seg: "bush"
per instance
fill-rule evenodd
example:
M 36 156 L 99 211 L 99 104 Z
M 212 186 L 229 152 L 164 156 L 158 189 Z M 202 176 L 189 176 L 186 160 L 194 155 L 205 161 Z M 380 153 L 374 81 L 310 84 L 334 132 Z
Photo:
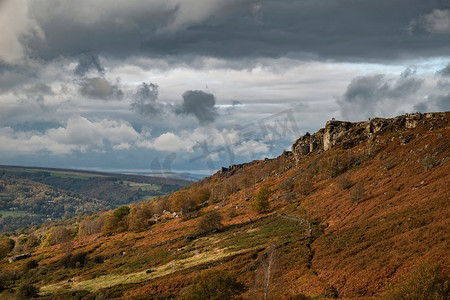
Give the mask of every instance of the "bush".
M 202 219 L 200 221 L 198 227 L 198 229 L 200 233 L 210 233 L 216 231 L 222 227 L 222 217 L 219 212 L 215 211 L 211 211 L 204 215 Z
M 115 231 L 120 232 L 124 231 L 128 229 L 127 217 L 130 213 L 130 208 L 127 206 L 122 206 L 113 211 L 113 213 L 105 217 L 105 222 L 102 228 L 102 231 L 106 233 L 114 232 Z
M 230 219 L 232 219 L 236 217 L 237 215 L 238 217 L 238 214 L 235 207 L 230 208 L 227 212 L 227 217 Z
M 343 190 L 346 190 L 350 188 L 352 184 L 352 181 L 351 181 L 349 176 L 347 174 L 342 176 L 341 176 L 338 181 L 338 183 L 339 187 Z
M 83 267 L 85 264 L 87 260 L 87 252 L 78 252 L 80 253 L 73 254 L 69 254 L 65 255 L 61 258 L 60 263 L 63 266 L 67 268 L 72 268 Z
M 73 232 L 69 229 L 65 227 L 59 226 L 60 227 L 55 227 L 49 235 L 45 238 L 44 245 L 54 245 L 69 242 L 73 237 Z
M 353 159 L 349 155 L 345 153 L 336 153 L 329 156 L 321 160 L 320 166 L 323 174 L 325 178 L 334 178 L 338 176 L 346 171 L 351 167 L 353 163 Z
M 366 196 L 365 194 L 365 190 L 364 185 L 362 182 L 358 182 L 354 187 L 351 192 L 351 200 L 357 204 Z
M 5 238 L 0 238 L 0 259 L 1 259 L 7 256 L 9 252 L 13 249 L 15 244 L 14 240 L 4 237 Z
M 94 258 L 94 262 L 98 264 L 100 264 L 104 262 L 104 257 L 101 255 L 96 255 Z
M 304 174 L 303 174 L 297 184 L 298 184 L 299 187 L 299 191 L 302 195 L 306 195 L 310 194 L 313 189 L 313 175 L 308 173 Z
M 37 268 L 38 266 L 38 262 L 35 260 L 30 260 L 28 261 L 27 261 L 24 267 L 25 272 L 26 271 Z
M 270 207 L 269 198 L 272 192 L 271 191 L 268 184 L 264 184 L 253 197 L 253 206 L 256 212 L 260 213 L 264 213 L 270 210 Z
M 38 288 L 30 284 L 22 284 L 17 290 L 16 292 L 19 299 L 26 299 L 33 298 L 38 296 Z
M 439 165 L 440 163 L 440 162 L 437 158 L 432 156 L 428 154 L 422 161 L 422 165 L 424 170 L 426 171 L 430 170 L 435 167 Z
M 386 171 L 388 171 L 392 169 L 396 166 L 396 163 L 394 159 L 390 157 L 388 158 L 384 161 L 384 162 L 382 166 Z
M 149 202 L 145 203 L 143 203 L 132 209 L 131 212 L 128 217 L 129 219 L 128 221 L 129 229 L 135 231 L 141 231 L 146 229 L 150 226 L 148 222 L 149 218 L 150 220 L 154 214 L 154 210 L 152 204 Z
M 288 178 L 290 179 L 287 179 L 280 184 L 280 188 L 281 188 L 285 191 L 290 192 L 294 186 L 294 182 L 292 178 Z
M 203 203 L 209 201 L 209 200 L 211 197 L 211 191 L 207 188 L 202 188 L 198 190 L 197 194 L 198 202 L 202 204 Z
M 436 265 L 420 265 L 413 271 L 407 279 L 402 281 L 397 285 L 390 287 L 383 298 L 387 300 L 411 300 L 415 299 L 432 300 L 441 300 L 450 299 L 450 285 L 449 278 L 442 274 L 440 266 Z
M 183 290 L 178 299 L 183 300 L 208 299 L 213 300 L 217 300 L 230 299 L 244 290 L 244 285 L 233 277 L 226 273 L 222 271 L 211 271 L 202 276 L 197 279 L 197 283 L 190 286 Z

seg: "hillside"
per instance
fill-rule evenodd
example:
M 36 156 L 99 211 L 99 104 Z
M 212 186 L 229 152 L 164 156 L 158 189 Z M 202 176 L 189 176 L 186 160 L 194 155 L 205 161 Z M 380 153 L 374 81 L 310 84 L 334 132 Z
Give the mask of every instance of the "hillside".
M 187 185 L 188 181 L 167 178 L 92 172 L 56 169 L 34 168 L 7 166 L 0 166 L 0 231 L 11 231 L 27 226 L 36 225 L 53 220 L 65 219 L 109 209 L 158 196 L 163 195 Z
M 411 114 L 389 119 L 376 119 L 354 123 L 331 120 L 315 134 L 306 134 L 293 143 L 292 151 L 286 151 L 278 157 L 223 168 L 215 174 L 169 195 L 84 218 L 71 219 L 58 224 L 50 223 L 33 232 L 29 231 L 0 239 L 1 274 L 0 279 L 1 299 L 38 293 L 41 299 L 210 299 L 212 293 L 219 299 L 379 299 L 448 299 L 450 268 L 449 246 L 450 238 L 450 112 L 441 113 Z M 8 258 L 23 253 L 30 253 L 31 257 L 9 263 Z

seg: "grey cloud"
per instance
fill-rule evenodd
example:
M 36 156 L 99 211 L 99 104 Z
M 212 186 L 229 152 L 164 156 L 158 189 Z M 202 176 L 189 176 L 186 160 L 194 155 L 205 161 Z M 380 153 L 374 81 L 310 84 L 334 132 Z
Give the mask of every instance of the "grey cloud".
M 182 114 L 191 115 L 195 116 L 202 125 L 208 123 L 214 122 L 218 115 L 217 110 L 215 106 L 216 101 L 214 95 L 209 93 L 204 92 L 199 90 L 190 90 L 182 94 L 183 102 L 181 105 L 177 106 L 175 110 L 176 114 Z
M 440 111 L 450 111 L 450 93 L 446 95 L 441 95 L 431 96 L 431 102 L 435 105 L 439 112 Z
M 80 85 L 80 89 L 79 90 L 81 95 L 91 98 L 105 100 L 118 100 L 122 99 L 124 94 L 122 90 L 118 86 L 117 84 L 113 84 L 103 78 L 96 77 L 94 78 L 89 78 L 83 79 Z
M 54 93 L 52 89 L 49 85 L 42 83 L 37 83 L 35 84 L 27 89 L 26 88 L 26 93 L 29 95 L 54 95 Z
M 232 1 L 222 5 L 220 1 L 201 2 L 204 7 L 191 2 L 177 0 L 165 1 L 132 0 L 129 4 L 114 6 L 110 1 L 96 2 L 57 2 L 62 5 L 55 5 L 56 0 L 39 0 L 32 3 L 33 14 L 45 32 L 46 40 L 32 39 L 26 46 L 44 60 L 60 56 L 73 56 L 85 52 L 120 58 L 135 56 L 163 57 L 174 56 L 187 62 L 192 61 L 192 56 L 205 56 L 240 59 L 259 57 L 274 57 L 289 56 L 299 58 L 332 59 L 342 61 L 361 61 L 366 60 L 389 61 L 406 57 L 427 57 L 446 56 L 450 51 L 450 44 L 441 36 L 419 31 L 409 35 L 406 29 L 411 22 L 435 11 L 447 11 L 444 1 L 402 0 L 360 0 L 344 0 L 337 2 L 333 0 L 298 1 L 284 0 L 268 0 L 264 1 L 248 0 Z M 194 4 L 199 7 L 188 8 Z
M 412 95 L 420 89 L 423 83 L 422 79 L 401 75 L 399 79 L 395 80 L 390 80 L 381 74 L 378 75 L 357 77 L 352 80 L 343 96 L 338 101 L 342 116 L 349 119 L 358 118 L 364 118 L 373 117 L 381 111 L 392 114 L 400 103 Z M 384 110 L 389 108 L 389 112 Z
M 104 69 L 102 66 L 98 57 L 99 56 L 93 55 L 83 55 L 78 59 L 78 64 L 74 71 L 74 74 L 79 76 L 83 76 L 88 72 L 93 69 L 100 73 L 104 73 Z
M 146 84 L 148 83 L 142 83 L 137 89 L 136 93 L 134 94 L 134 98 L 130 108 L 138 113 L 144 115 L 157 115 L 163 112 L 165 108 L 163 104 L 157 102 L 158 95 L 159 93 L 158 89 L 159 89 L 158 85 L 152 83 Z
M 442 69 L 437 71 L 437 74 L 445 77 L 450 77 L 450 63 Z
M 421 102 L 415 105 L 414 108 L 415 111 L 424 112 L 433 111 L 450 111 L 450 93 L 446 95 L 430 95 L 427 100 L 426 102 Z
M 414 30 L 415 26 L 421 28 L 427 32 L 433 34 L 450 34 L 450 9 L 434 9 L 432 12 L 425 14 L 418 19 L 414 20 L 410 23 L 410 30 Z

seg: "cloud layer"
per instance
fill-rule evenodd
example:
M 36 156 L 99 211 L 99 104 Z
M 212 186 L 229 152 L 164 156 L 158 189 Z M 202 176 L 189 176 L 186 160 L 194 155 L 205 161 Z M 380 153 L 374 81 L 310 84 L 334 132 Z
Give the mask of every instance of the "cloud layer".
M 414 111 L 448 110 L 450 99 L 450 9 L 444 1 L 402 0 L 304 0 L 300 1 L 282 0 L 131 0 L 126 2 L 117 0 L 0 0 L 0 105 L 0 164 L 19 164 L 70 167 L 147 169 L 155 162 L 171 161 L 178 169 L 213 169 L 225 165 L 277 155 L 305 131 L 315 131 L 331 118 L 361 120 L 377 116 L 386 117 Z

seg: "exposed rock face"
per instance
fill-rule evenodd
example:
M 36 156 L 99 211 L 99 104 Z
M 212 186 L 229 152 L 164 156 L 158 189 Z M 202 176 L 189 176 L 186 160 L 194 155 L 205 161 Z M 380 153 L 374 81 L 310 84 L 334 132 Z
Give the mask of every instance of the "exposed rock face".
M 347 149 L 355 146 L 370 139 L 379 132 L 386 131 L 395 131 L 403 128 L 412 129 L 418 126 L 421 122 L 425 124 L 428 120 L 435 118 L 445 118 L 446 113 L 413 113 L 389 119 L 377 118 L 368 121 L 358 122 L 338 121 L 334 120 L 328 121 L 325 126 L 316 133 L 312 135 L 308 133 L 298 139 L 292 146 L 292 152 L 296 161 L 300 160 L 304 156 L 316 152 L 325 151 L 339 145 Z

